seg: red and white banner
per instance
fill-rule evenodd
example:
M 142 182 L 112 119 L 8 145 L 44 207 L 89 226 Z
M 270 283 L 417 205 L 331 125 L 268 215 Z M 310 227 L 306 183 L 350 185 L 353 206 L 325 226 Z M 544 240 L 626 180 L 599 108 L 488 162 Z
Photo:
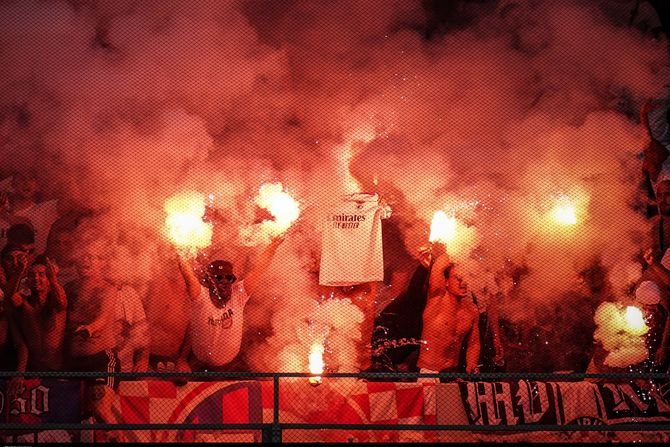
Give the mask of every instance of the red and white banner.
M 280 423 L 341 424 L 434 424 L 436 420 L 435 386 L 409 383 L 365 382 L 354 379 L 324 379 L 319 386 L 312 386 L 306 379 L 281 379 L 280 384 Z M 189 383 L 180 387 L 167 381 L 121 382 L 115 412 L 122 423 L 184 423 L 199 424 L 236 423 L 273 423 L 274 390 L 272 381 L 220 382 L 207 382 Z M 146 442 L 260 440 L 260 433 L 252 431 L 206 431 L 136 431 L 127 435 L 128 440 Z M 384 440 L 393 440 L 397 433 L 366 432 L 355 434 L 355 441 Z M 333 431 L 318 434 L 324 441 L 351 441 L 351 431 Z M 314 430 L 310 430 L 309 439 L 314 439 Z M 297 431 L 290 439 L 301 436 Z
M 659 432 L 626 432 L 608 431 L 607 426 L 623 423 L 670 423 L 670 384 L 651 389 L 642 389 L 632 383 L 546 382 L 519 381 L 509 382 L 466 382 L 439 384 L 422 383 L 366 382 L 351 378 L 324 378 L 320 385 L 312 386 L 307 378 L 282 378 L 279 382 L 279 424 L 345 424 L 472 425 L 472 431 L 324 430 L 308 430 L 282 429 L 283 440 L 291 442 L 494 441 L 543 441 L 548 442 L 652 440 L 670 441 L 670 430 Z M 271 424 L 274 420 L 274 380 L 252 380 L 220 382 L 191 382 L 179 387 L 170 381 L 121 382 L 112 411 L 120 424 Z M 0 382 L 0 417 L 3 422 L 32 424 L 77 423 L 82 420 L 83 387 L 79 382 L 31 379 L 26 381 L 20 395 L 9 398 L 4 391 L 5 383 Z M 239 430 L 126 430 L 120 440 L 132 442 L 259 442 L 263 440 L 260 430 L 243 429 Z M 82 426 L 82 430 L 45 430 L 35 433 L 6 433 L 4 439 L 10 443 L 46 441 L 71 442 L 104 441 L 104 433 L 96 434 Z M 485 425 L 602 425 L 604 430 L 597 432 L 496 432 L 477 430 Z

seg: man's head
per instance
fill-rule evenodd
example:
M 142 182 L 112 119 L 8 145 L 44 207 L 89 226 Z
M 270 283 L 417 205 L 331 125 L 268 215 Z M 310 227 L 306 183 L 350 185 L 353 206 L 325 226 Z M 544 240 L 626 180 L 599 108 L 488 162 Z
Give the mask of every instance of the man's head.
M 47 237 L 45 252 L 49 258 L 53 259 L 60 265 L 70 265 L 73 261 L 73 249 L 75 245 L 75 241 L 85 239 L 90 236 L 77 233 L 82 220 L 93 215 L 93 210 L 87 209 L 74 209 L 66 213 L 59 218 L 52 224 Z
M 29 255 L 33 255 L 35 250 L 35 235 L 33 227 L 29 224 L 25 223 L 19 223 L 10 226 L 7 231 L 7 245 L 15 246 L 22 249 Z
M 59 265 L 68 265 L 72 260 L 72 248 L 74 241 L 74 234 L 70 231 L 55 231 L 53 227 L 52 227 L 47 240 L 46 252 L 48 256 L 56 260 Z
M 658 206 L 660 216 L 670 216 L 670 180 L 662 180 L 656 184 L 656 199 Z
M 210 263 L 204 271 L 204 275 L 201 281 L 204 286 L 208 287 L 211 297 L 221 300 L 225 302 L 229 300 L 232 293 L 232 285 L 237 279 L 233 272 L 233 266 L 230 262 L 222 260 L 215 260 Z
M 45 255 L 38 255 L 28 269 L 27 275 L 28 287 L 38 293 L 48 293 L 50 290 L 50 284 L 47 275 L 47 263 Z
M 7 244 L 0 253 L 0 259 L 2 263 L 2 267 L 7 275 L 8 276 L 21 273 L 25 267 L 29 262 L 29 254 L 21 247 Z
M 92 240 L 83 244 L 76 249 L 74 255 L 74 260 L 75 266 L 80 277 L 85 278 L 93 278 L 102 276 L 110 255 L 110 249 L 107 243 L 102 240 Z
M 444 269 L 444 274 L 447 294 L 459 298 L 463 298 L 467 296 L 468 290 L 467 284 L 461 272 L 459 264 L 451 263 Z

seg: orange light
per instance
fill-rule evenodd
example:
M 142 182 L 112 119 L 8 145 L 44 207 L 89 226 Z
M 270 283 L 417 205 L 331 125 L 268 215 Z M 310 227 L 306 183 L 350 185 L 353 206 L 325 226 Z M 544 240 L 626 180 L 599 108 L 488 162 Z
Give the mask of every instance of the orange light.
M 314 343 L 311 348 L 311 350 L 308 358 L 309 360 L 309 367 L 310 373 L 315 374 L 319 374 L 323 373 L 325 364 L 323 359 L 324 349 L 323 345 L 316 343 Z M 315 385 L 320 384 L 322 380 L 320 376 L 316 376 L 314 377 L 310 377 L 309 380 L 310 384 Z
M 455 217 L 448 217 L 443 211 L 439 210 L 434 213 L 431 224 L 430 231 L 429 242 L 437 242 L 446 243 L 452 242 L 456 239 L 456 234 L 457 223 Z
M 173 196 L 167 199 L 164 206 L 167 215 L 165 219 L 166 228 L 168 236 L 177 247 L 188 249 L 192 249 L 208 247 L 211 243 L 212 233 L 212 225 L 203 221 L 202 218 L 205 212 L 205 200 L 204 195 L 196 192 L 185 192 Z

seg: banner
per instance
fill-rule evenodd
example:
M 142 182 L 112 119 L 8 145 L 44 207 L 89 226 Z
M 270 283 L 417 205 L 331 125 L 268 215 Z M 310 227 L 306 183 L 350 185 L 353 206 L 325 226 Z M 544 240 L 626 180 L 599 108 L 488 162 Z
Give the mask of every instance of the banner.
M 670 421 L 670 401 L 669 384 L 645 390 L 633 383 L 547 382 L 521 381 L 515 382 L 463 382 L 458 384 L 468 423 L 475 425 L 514 425 L 531 424 L 554 425 L 585 424 L 614 424 L 632 422 L 638 423 L 666 422 Z
M 291 442 L 326 442 L 471 441 L 475 440 L 496 441 L 500 440 L 573 442 L 587 440 L 669 439 L 670 432 L 620 432 L 604 430 L 597 432 L 482 432 L 476 426 L 493 425 L 610 425 L 633 422 L 638 424 L 670 422 L 670 383 L 647 391 L 632 383 L 548 382 L 525 381 L 509 382 L 459 382 L 439 384 L 394 382 L 366 382 L 351 378 L 324 378 L 320 385 L 312 386 L 306 378 L 282 378 L 279 383 L 279 423 L 338 424 L 373 424 L 472 425 L 473 431 L 283 430 L 283 440 Z M 191 382 L 179 387 L 170 381 L 121 381 L 112 411 L 118 423 L 133 424 L 262 424 L 271 424 L 274 420 L 274 381 L 257 381 Z M 0 418 L 2 422 L 31 424 L 78 423 L 83 418 L 84 386 L 79 381 L 26 379 L 20 394 L 9 399 L 6 392 L 7 381 L 0 381 Z M 122 432 L 119 440 L 134 442 L 259 442 L 265 440 L 260 430 L 181 430 L 130 430 Z M 81 430 L 50 430 L 3 433 L 5 443 L 68 442 L 91 442 L 105 439 L 105 433 L 94 432 L 83 425 Z
M 7 391 L 9 381 L 0 379 L 0 421 L 8 423 L 40 424 L 67 423 L 77 423 L 81 421 L 82 411 L 81 407 L 83 392 L 83 385 L 78 381 L 71 381 L 55 379 L 45 379 L 32 378 L 24 379 L 17 395 L 9 397 Z M 38 432 L 22 431 L 13 431 L 4 435 L 4 442 L 79 442 L 81 431 L 47 430 Z
M 320 385 L 314 386 L 306 379 L 281 379 L 279 415 L 281 423 L 348 424 L 412 424 L 435 424 L 435 411 L 434 387 L 413 383 L 366 382 L 353 379 L 324 379 Z M 236 423 L 272 423 L 274 416 L 274 381 L 214 382 L 192 382 L 180 387 L 169 381 L 121 382 L 116 407 L 120 423 L 178 423 L 201 424 Z M 199 430 L 141 431 L 126 432 L 126 440 L 138 442 L 187 442 L 262 441 L 260 430 Z M 365 430 L 352 434 L 351 430 L 303 430 L 285 434 L 285 440 L 297 441 L 334 442 L 392 440 L 398 437 L 398 432 L 374 432 Z

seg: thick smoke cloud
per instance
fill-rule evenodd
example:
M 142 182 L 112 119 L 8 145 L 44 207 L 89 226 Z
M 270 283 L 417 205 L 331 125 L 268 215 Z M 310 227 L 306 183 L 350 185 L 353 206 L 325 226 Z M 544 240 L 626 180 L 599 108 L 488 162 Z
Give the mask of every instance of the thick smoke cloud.
M 221 217 L 210 254 L 233 259 L 242 273 L 260 247 L 246 248 L 240 231 L 259 223 L 259 211 L 254 199 L 261 183 L 281 182 L 301 204 L 302 215 L 276 257 L 264 296 L 254 297 L 247 314 L 251 332 L 274 337 L 249 358 L 258 369 L 287 368 L 287 362 L 274 357 L 285 338 L 281 328 L 300 328 L 317 296 L 313 268 L 318 259 L 322 213 L 342 194 L 359 190 L 380 192 L 391 203 L 407 250 L 412 253 L 427 242 L 430 219 L 437 208 L 452 212 L 471 232 L 462 260 L 472 253 L 472 286 L 480 287 L 511 262 L 529 268 L 522 292 L 530 304 L 549 304 L 575 286 L 576 274 L 596 262 L 615 272 L 629 272 L 647 224 L 633 207 L 638 191 L 642 135 L 630 116 L 644 99 L 658 93 L 663 84 L 661 67 L 667 62 L 665 44 L 613 23 L 595 1 L 488 2 L 464 12 L 468 22 L 425 38 L 431 16 L 420 2 L 206 1 L 146 1 L 26 0 L 0 3 L 0 106 L 3 178 L 26 167 L 38 171 L 46 197 L 57 197 L 64 208 L 75 204 L 104 210 L 111 227 L 122 230 L 115 271 L 120 278 L 141 284 L 162 231 L 165 199 L 189 189 L 213 196 Z M 547 218 L 559 198 L 567 197 L 575 207 L 577 225 L 561 228 Z M 621 273 L 611 278 L 621 290 L 631 275 Z M 129 257 L 139 255 L 145 267 L 132 266 Z

